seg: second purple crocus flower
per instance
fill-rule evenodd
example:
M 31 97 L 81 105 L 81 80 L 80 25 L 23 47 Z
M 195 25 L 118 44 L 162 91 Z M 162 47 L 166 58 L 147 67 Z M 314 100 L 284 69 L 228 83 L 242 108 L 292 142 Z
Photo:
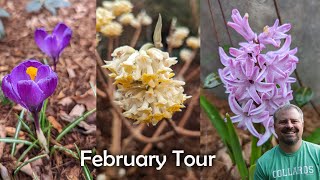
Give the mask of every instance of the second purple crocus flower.
M 63 23 L 58 23 L 60 24 L 57 24 L 52 33 L 53 34 L 49 34 L 44 30 L 46 29 L 42 28 L 36 29 L 35 34 L 35 41 L 38 47 L 47 55 L 53 60 L 54 67 L 54 71 L 56 71 L 56 65 L 59 59 L 59 57 L 65 47 L 68 46 L 72 35 L 72 30 L 67 26 Z

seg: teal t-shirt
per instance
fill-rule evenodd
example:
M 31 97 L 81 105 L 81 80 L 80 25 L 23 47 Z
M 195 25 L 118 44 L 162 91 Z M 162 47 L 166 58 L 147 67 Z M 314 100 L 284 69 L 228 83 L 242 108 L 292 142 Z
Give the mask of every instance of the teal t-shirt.
M 268 151 L 262 156 L 258 160 L 256 164 L 256 168 L 254 176 L 254 180 L 280 179 L 281 180 L 320 180 L 320 171 L 319 167 L 320 159 L 320 147 L 319 145 L 303 141 L 301 146 L 298 151 L 290 154 L 286 153 L 281 150 L 279 146 L 277 146 Z

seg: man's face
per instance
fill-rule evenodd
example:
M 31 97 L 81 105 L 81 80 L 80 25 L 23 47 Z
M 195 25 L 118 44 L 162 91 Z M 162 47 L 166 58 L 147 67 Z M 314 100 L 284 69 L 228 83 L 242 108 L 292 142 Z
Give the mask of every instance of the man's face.
M 277 119 L 274 126 L 276 134 L 277 134 L 279 141 L 285 143 L 283 144 L 291 145 L 295 145 L 297 142 L 302 140 L 303 128 L 303 123 L 299 113 L 295 108 L 289 108 L 291 109 L 284 110 L 279 112 Z

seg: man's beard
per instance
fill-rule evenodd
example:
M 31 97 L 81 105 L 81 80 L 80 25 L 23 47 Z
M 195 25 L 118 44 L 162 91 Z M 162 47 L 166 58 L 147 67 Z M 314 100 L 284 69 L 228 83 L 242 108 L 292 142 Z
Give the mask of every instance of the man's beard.
M 295 145 L 300 139 L 298 135 L 299 131 L 297 128 L 287 128 L 285 129 L 284 129 L 280 132 L 284 133 L 289 132 L 293 132 L 295 133 L 295 137 L 286 137 L 282 135 L 280 136 L 279 141 L 280 141 L 287 145 L 292 146 L 290 145 Z

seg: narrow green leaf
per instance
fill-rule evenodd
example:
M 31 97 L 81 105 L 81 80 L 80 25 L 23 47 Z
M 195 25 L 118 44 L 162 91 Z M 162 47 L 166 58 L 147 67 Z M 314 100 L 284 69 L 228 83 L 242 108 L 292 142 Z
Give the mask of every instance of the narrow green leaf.
M 28 160 L 24 162 L 20 165 L 18 166 L 14 172 L 14 175 L 16 175 L 22 167 L 29 163 L 33 162 L 34 161 L 42 158 L 47 156 L 47 154 L 44 154 L 37 156 Z
M 65 128 L 63 130 L 58 136 L 56 139 L 58 141 L 60 141 L 64 135 L 68 133 L 69 132 L 82 121 L 90 115 L 96 111 L 96 108 L 95 108 L 90 111 L 86 113 L 82 116 L 78 118 L 72 122 Z
M 0 21 L 0 39 L 2 39 L 5 35 L 5 31 L 4 26 L 1 20 Z
M 313 96 L 313 92 L 311 88 L 307 87 L 301 87 L 297 89 L 294 93 L 294 97 L 295 101 L 299 107 L 302 107 L 303 106 L 310 101 Z
M 85 179 L 88 180 L 93 180 L 93 178 L 89 169 L 86 164 L 87 163 L 84 163 L 83 170 L 83 171 L 85 175 Z M 77 145 L 75 144 L 74 144 L 78 154 L 78 158 L 79 157 L 81 156 L 80 151 Z
M 21 143 L 29 145 L 33 144 L 32 143 L 28 141 L 19 139 L 7 138 L 0 138 L 0 142 L 11 143 Z
M 62 146 L 54 145 L 51 150 L 50 155 L 51 156 L 54 152 L 55 150 L 64 151 L 69 154 L 76 159 L 80 160 L 79 159 L 79 155 L 78 157 L 77 153 L 73 152 L 73 151 Z
M 311 142 L 316 144 L 320 144 L 320 128 L 318 128 L 314 131 L 308 136 L 304 138 L 306 141 Z
M 219 76 L 220 75 L 218 75 L 215 73 L 210 73 L 205 79 L 204 83 L 204 87 L 202 88 L 209 89 L 214 88 L 222 84 L 222 82 Z
M 159 14 L 158 20 L 154 31 L 153 38 L 154 44 L 156 48 L 161 48 L 163 46 L 162 43 L 162 39 L 161 35 L 162 29 L 162 21 L 161 14 Z
M 18 139 L 20 130 L 21 128 L 21 121 L 18 121 L 16 128 L 16 130 L 14 135 L 14 139 Z M 14 143 L 12 144 L 11 155 L 14 156 L 16 147 L 16 143 Z M 24 115 L 25 109 L 23 109 L 20 114 L 19 118 L 22 119 L 23 119 Z
M 210 120 L 212 124 L 216 129 L 223 142 L 227 148 L 228 148 L 230 157 L 233 163 L 235 163 L 235 160 L 233 154 L 232 149 L 230 145 L 229 140 L 230 138 L 227 130 L 227 126 L 225 122 L 220 115 L 217 109 L 203 96 L 201 96 L 200 99 L 200 104 L 202 108 L 206 113 Z
M 32 148 L 36 147 L 37 145 L 36 144 L 40 141 L 37 140 L 33 142 L 21 155 L 18 159 L 17 162 L 17 164 L 22 161 L 22 160 Z
M 256 164 L 254 164 L 250 166 L 249 171 L 249 180 L 254 180 L 254 175 L 256 167 Z
M 229 115 L 227 113 L 226 115 L 227 123 L 227 127 L 230 138 L 229 139 L 232 149 L 232 151 L 234 155 L 235 161 L 239 171 L 241 178 L 244 179 L 248 178 L 248 170 L 246 166 L 245 161 L 242 154 L 242 149 L 239 141 L 238 136 L 236 132 L 232 122 Z
M 20 116 L 17 116 L 18 119 L 21 123 L 23 127 L 27 132 L 28 130 L 28 133 L 27 133 L 29 137 L 33 140 L 37 140 L 36 139 L 33 132 L 32 132 L 30 128 L 23 120 L 18 117 Z
M 251 136 L 251 150 L 250 165 L 255 164 L 257 159 L 260 158 L 261 154 L 262 146 L 257 146 L 257 143 L 259 139 L 254 136 Z

